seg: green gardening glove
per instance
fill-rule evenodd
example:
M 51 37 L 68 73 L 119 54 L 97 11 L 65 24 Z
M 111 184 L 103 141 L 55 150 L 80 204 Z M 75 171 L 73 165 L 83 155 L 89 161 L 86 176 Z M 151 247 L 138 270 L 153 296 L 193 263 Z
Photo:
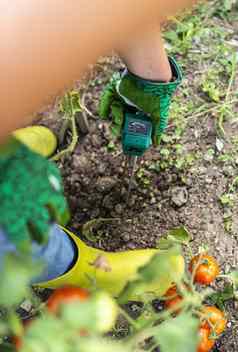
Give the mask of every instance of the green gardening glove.
M 169 60 L 173 77 L 171 82 L 167 83 L 145 80 L 127 71 L 122 74 L 116 73 L 113 77 L 103 93 L 100 101 L 99 112 L 101 118 L 108 119 L 112 114 L 112 124 L 111 128 L 114 135 L 118 136 L 120 135 L 123 122 L 124 114 L 129 105 L 134 107 L 150 116 L 153 124 L 153 140 L 155 145 L 159 144 L 162 134 L 167 127 L 169 111 L 172 96 L 182 79 L 182 74 L 178 65 L 173 58 L 169 58 Z
M 6 144 L 0 146 L 0 227 L 7 235 L 10 241 L 14 243 L 18 248 L 26 250 L 30 249 L 31 240 L 35 240 L 39 243 L 46 243 L 50 226 L 55 221 L 63 225 L 68 221 L 69 214 L 67 205 L 63 195 L 63 190 L 59 171 L 54 164 L 38 154 L 33 152 L 15 138 L 11 137 Z

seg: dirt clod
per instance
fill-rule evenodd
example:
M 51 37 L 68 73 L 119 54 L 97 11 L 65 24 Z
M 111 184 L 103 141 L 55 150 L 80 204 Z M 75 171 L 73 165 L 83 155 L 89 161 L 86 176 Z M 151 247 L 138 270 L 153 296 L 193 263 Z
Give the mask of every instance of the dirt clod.
M 188 192 L 186 188 L 184 187 L 173 187 L 171 190 L 171 200 L 174 205 L 178 207 L 180 207 L 187 203 L 188 199 Z
M 117 184 L 117 179 L 112 177 L 99 177 L 96 183 L 96 188 L 98 192 L 102 193 L 106 193 L 110 192 L 113 187 Z

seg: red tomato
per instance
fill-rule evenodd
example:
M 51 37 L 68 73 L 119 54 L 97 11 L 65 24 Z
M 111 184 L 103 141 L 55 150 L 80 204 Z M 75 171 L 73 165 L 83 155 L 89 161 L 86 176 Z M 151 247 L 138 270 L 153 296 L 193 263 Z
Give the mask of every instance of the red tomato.
M 217 261 L 212 256 L 205 254 L 201 254 L 203 255 L 197 255 L 194 257 L 192 259 L 189 266 L 189 270 L 192 274 L 195 269 L 196 271 L 194 278 L 194 281 L 201 284 L 208 285 L 214 281 L 217 276 L 218 276 L 220 271 L 219 268 Z M 199 260 L 200 264 L 197 266 Z
M 65 288 L 60 288 L 55 290 L 48 300 L 47 305 L 49 311 L 55 314 L 57 314 L 59 311 L 61 304 L 65 304 L 77 301 L 84 301 L 88 299 L 90 295 L 88 291 L 84 289 L 75 287 L 63 287 Z

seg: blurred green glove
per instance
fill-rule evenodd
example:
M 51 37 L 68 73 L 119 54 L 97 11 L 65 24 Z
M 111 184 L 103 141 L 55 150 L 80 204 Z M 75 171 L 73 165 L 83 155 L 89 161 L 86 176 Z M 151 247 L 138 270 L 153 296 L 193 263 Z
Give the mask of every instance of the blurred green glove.
M 69 217 L 68 207 L 64 198 L 62 185 L 59 171 L 54 164 L 38 154 L 34 153 L 19 141 L 12 137 L 6 143 L 0 147 L 0 227 L 8 236 L 9 240 L 15 244 L 18 248 L 26 250 L 30 248 L 31 240 L 35 240 L 39 243 L 43 243 L 47 241 L 49 228 L 54 220 L 62 225 L 66 223 Z
M 111 128 L 114 135 L 118 136 L 120 135 L 123 122 L 124 113 L 129 105 L 134 107 L 150 116 L 153 124 L 153 140 L 155 145 L 159 144 L 162 134 L 167 127 L 170 103 L 171 103 L 171 98 L 177 87 L 181 83 L 182 75 L 180 68 L 174 59 L 170 57 L 169 60 L 173 77 L 170 83 L 166 83 L 146 80 L 126 71 L 121 75 L 118 73 L 114 74 L 110 82 L 105 89 L 100 100 L 99 111 L 101 118 L 108 119 L 112 114 L 112 124 Z

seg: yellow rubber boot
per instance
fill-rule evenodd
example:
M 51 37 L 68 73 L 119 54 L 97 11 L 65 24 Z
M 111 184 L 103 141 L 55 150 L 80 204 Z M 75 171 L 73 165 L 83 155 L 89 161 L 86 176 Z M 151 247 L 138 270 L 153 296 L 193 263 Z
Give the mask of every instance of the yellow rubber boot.
M 147 263 L 156 253 L 161 252 L 157 249 L 151 249 L 127 251 L 114 253 L 102 251 L 88 246 L 74 234 L 64 228 L 63 230 L 70 235 L 78 250 L 78 257 L 76 262 L 72 269 L 65 274 L 55 279 L 36 285 L 45 288 L 56 288 L 69 285 L 78 286 L 89 289 L 93 287 L 94 283 L 97 288 L 104 289 L 115 297 L 121 292 L 127 283 L 129 281 L 136 278 L 137 269 Z M 165 273 L 163 280 L 146 286 L 146 292 L 152 292 L 159 296 L 163 295 L 171 285 L 171 276 L 169 273 Z M 176 273 L 176 277 L 182 278 L 184 271 L 184 260 L 181 255 L 168 256 L 168 260 L 173 274 Z M 104 268 L 96 268 L 94 264 L 103 263 Z M 130 297 L 131 300 L 135 300 L 139 298 L 141 295 Z
M 24 144 L 33 151 L 45 157 L 48 157 L 52 155 L 56 149 L 57 145 L 57 141 L 56 137 L 51 130 L 43 126 L 30 126 L 28 127 L 22 128 L 17 130 L 13 132 L 14 137 L 16 138 Z

